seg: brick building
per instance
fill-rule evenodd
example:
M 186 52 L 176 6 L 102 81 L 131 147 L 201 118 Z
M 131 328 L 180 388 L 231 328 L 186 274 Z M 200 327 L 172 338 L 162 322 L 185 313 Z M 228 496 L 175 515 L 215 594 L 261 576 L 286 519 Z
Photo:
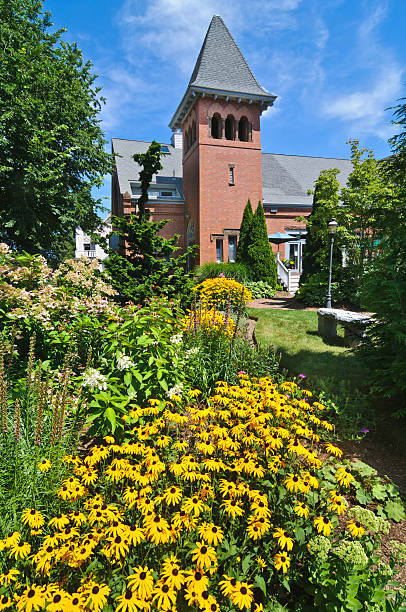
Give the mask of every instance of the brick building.
M 261 151 L 261 115 L 277 97 L 264 89 L 255 78 L 240 50 L 220 16 L 215 15 L 210 24 L 193 72 L 185 93 L 169 124 L 173 134 L 170 144 L 162 144 L 162 169 L 151 184 L 148 206 L 154 220 L 171 219 L 164 231 L 168 237 L 176 233 L 181 235 L 181 247 L 196 243 L 200 247 L 197 263 L 234 260 L 243 211 L 249 197 L 254 208 L 259 200 L 263 203 L 269 235 L 279 232 L 288 233 L 295 239 L 278 247 L 272 244 L 274 251 L 279 251 L 281 258 L 292 259 L 296 270 L 300 272 L 305 239 L 305 224 L 295 220 L 299 216 L 306 216 L 311 213 L 312 198 L 308 193 L 322 169 L 336 168 L 340 170 L 339 180 L 344 184 L 351 170 L 350 160 L 265 153 Z M 140 192 L 138 179 L 139 169 L 132 159 L 132 154 L 146 151 L 150 143 L 132 140 L 112 139 L 112 150 L 116 160 L 112 183 L 112 213 L 118 216 L 136 210 L 136 202 Z

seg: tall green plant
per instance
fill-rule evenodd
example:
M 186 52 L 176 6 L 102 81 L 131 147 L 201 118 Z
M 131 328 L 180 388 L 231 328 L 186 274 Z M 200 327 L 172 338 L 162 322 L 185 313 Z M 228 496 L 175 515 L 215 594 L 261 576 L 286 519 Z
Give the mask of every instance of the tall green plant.
M 248 255 L 250 268 L 252 272 L 253 279 L 257 281 L 265 281 L 275 287 L 277 283 L 276 262 L 269 242 L 263 206 L 261 202 L 259 202 L 253 218 L 250 235 L 250 242 L 248 246 Z
M 236 256 L 236 262 L 242 263 L 246 263 L 248 260 L 248 247 L 250 242 L 250 238 L 253 218 L 253 212 L 251 203 L 249 198 L 248 201 L 244 209 L 243 216 L 240 228 L 239 239 L 237 247 Z
M 164 295 L 171 298 L 188 296 L 192 280 L 192 273 L 187 272 L 188 257 L 194 257 L 198 248 L 197 246 L 188 247 L 185 253 L 175 257 L 175 253 L 180 249 L 178 243 L 180 235 L 175 234 L 170 240 L 159 233 L 169 221 L 154 222 L 150 220 L 150 214 L 146 206 L 148 199 L 148 187 L 153 177 L 162 167 L 160 162 L 161 150 L 160 144 L 154 140 L 145 154 L 137 154 L 132 157 L 140 166 L 141 195 L 137 203 L 139 212 L 126 217 L 113 217 L 113 230 L 111 234 L 119 237 L 121 244 L 120 250 L 108 249 L 109 258 L 105 263 L 107 275 L 112 285 L 118 292 L 123 301 L 131 300 L 141 302 L 155 295 Z

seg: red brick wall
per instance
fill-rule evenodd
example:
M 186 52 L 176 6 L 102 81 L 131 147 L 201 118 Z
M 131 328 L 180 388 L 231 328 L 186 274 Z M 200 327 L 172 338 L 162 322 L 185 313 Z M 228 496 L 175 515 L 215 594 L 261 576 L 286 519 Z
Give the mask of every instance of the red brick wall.
M 254 104 L 220 101 L 199 97 L 184 123 L 182 129 L 185 134 L 194 119 L 197 124 L 197 140 L 188 151 L 184 151 L 183 170 L 183 181 L 186 200 L 186 212 L 190 214 L 194 221 L 196 229 L 196 241 L 200 246 L 199 263 L 215 261 L 216 255 L 215 248 L 216 244 L 212 234 L 222 234 L 225 229 L 239 229 L 244 208 L 249 197 L 254 207 L 262 197 L 261 152 L 260 133 L 260 107 Z M 225 120 L 230 113 L 237 121 L 244 115 L 252 125 L 252 141 L 244 142 L 237 140 L 215 139 L 211 137 L 208 118 L 217 113 Z M 235 185 L 229 186 L 229 165 L 233 165 Z M 225 262 L 228 258 L 228 243 L 225 235 L 223 253 Z
M 273 234 L 279 232 L 289 233 L 289 230 L 298 229 L 305 229 L 306 225 L 305 222 L 300 221 L 296 221 L 296 218 L 301 216 L 306 217 L 310 214 L 310 210 L 303 212 L 303 209 L 295 208 L 289 209 L 279 209 L 277 213 L 270 213 L 265 210 L 265 215 L 268 234 Z M 278 246 L 275 244 L 271 244 L 274 253 L 278 251 Z M 279 249 L 279 253 L 284 253 L 284 247 L 282 244 Z

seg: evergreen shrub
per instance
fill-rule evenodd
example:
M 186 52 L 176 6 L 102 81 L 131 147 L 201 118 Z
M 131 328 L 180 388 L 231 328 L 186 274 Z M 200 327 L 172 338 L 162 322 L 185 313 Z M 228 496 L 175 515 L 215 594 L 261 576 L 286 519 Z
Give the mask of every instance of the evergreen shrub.
M 275 287 L 277 283 L 276 261 L 269 242 L 263 206 L 261 202 L 259 202 L 253 218 L 250 236 L 250 243 L 248 247 L 248 254 L 250 270 L 255 281 L 265 281 Z

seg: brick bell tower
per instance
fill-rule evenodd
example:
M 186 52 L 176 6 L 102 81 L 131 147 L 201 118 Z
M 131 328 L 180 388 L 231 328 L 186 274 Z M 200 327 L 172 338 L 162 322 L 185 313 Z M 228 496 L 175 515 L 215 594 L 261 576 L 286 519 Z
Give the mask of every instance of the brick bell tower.
M 210 24 L 186 92 L 169 125 L 176 134 L 181 130 L 183 139 L 183 188 L 185 196 L 185 228 L 186 244 L 198 244 L 200 248 L 196 263 L 234 260 L 239 231 L 244 208 L 249 197 L 254 208 L 262 198 L 261 146 L 260 137 L 260 117 L 262 112 L 272 105 L 276 97 L 262 88 L 255 78 L 241 52 L 220 16 L 215 15 Z

